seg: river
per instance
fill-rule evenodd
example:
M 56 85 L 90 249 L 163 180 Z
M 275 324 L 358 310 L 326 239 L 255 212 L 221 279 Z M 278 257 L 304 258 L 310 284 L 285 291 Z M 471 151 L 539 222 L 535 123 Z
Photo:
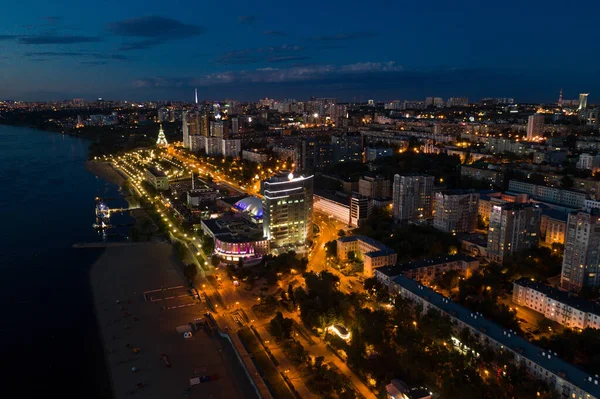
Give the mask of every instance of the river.
M 2 341 L 2 390 L 21 396 L 108 398 L 111 394 L 109 378 L 105 369 L 102 347 L 97 331 L 88 279 L 88 269 L 102 250 L 77 250 L 70 248 L 74 243 L 102 240 L 92 228 L 94 221 L 94 198 L 97 196 L 119 198 L 118 188 L 96 177 L 85 169 L 88 143 L 85 139 L 26 128 L 0 125 L 0 250 L 0 296 L 3 312 L 0 322 L 0 337 Z

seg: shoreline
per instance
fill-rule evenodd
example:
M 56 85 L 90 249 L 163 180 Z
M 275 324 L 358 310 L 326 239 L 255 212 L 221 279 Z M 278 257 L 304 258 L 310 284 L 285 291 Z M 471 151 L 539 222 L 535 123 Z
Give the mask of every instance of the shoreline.
M 114 184 L 122 188 L 127 179 L 118 172 L 113 166 L 111 162 L 105 161 L 88 160 L 85 164 L 85 167 L 87 171 L 104 180 L 112 184 Z

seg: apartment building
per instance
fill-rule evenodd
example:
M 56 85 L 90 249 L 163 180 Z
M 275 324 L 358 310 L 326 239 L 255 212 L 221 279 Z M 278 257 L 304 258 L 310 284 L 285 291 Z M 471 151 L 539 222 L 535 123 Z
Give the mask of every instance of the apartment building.
M 531 309 L 542 314 L 547 318 L 567 327 L 575 329 L 582 329 L 589 328 L 600 329 L 600 308 L 592 303 L 571 294 L 531 280 L 527 278 L 522 278 L 513 282 L 513 294 L 512 299 L 514 303 Z

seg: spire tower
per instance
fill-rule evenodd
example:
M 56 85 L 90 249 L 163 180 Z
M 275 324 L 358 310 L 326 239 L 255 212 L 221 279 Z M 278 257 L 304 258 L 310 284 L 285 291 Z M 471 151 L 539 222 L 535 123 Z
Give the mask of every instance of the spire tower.
M 163 130 L 162 123 L 160 125 L 158 137 L 156 144 L 158 146 L 167 146 L 168 144 Z
M 198 95 L 197 88 L 195 88 L 195 104 L 198 104 Z
M 558 102 L 558 106 L 562 107 L 563 101 L 563 89 L 561 88 L 560 90 Z

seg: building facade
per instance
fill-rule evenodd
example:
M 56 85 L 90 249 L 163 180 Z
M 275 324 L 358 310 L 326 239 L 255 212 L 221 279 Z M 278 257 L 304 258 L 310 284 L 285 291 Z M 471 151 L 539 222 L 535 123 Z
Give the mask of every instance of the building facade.
M 160 190 L 168 190 L 170 186 L 169 185 L 169 180 L 167 175 L 162 171 L 152 167 L 145 169 L 145 180 L 152 185 L 155 189 Z
M 527 133 L 527 141 L 533 141 L 537 137 L 543 137 L 544 121 L 545 118 L 543 114 L 536 114 L 538 113 L 528 116 Z
M 596 287 L 600 285 L 600 211 L 593 209 L 589 211 L 579 211 L 573 212 L 569 215 L 567 224 L 564 253 L 561 276 L 561 287 L 570 291 L 578 291 L 585 287 Z
M 312 240 L 313 234 L 313 176 L 295 176 L 291 173 L 282 173 L 264 181 L 262 186 L 263 202 L 263 224 L 264 234 L 274 247 L 295 247 L 305 245 Z
M 434 227 L 442 231 L 452 233 L 473 232 L 477 227 L 479 194 L 471 191 L 459 190 L 448 190 L 435 193 L 435 204 Z
M 491 261 L 499 263 L 503 263 L 511 255 L 525 249 L 538 245 L 541 213 L 540 208 L 535 205 L 529 204 L 508 203 L 506 204 L 493 206 L 490 219 L 488 234 L 487 258 Z
M 378 199 L 390 198 L 392 196 L 391 187 L 391 182 L 383 177 L 381 176 L 373 177 L 365 176 L 360 178 L 358 182 L 358 191 L 362 196 Z
M 527 307 L 542 314 L 547 318 L 567 327 L 577 329 L 582 329 L 589 328 L 600 329 L 600 309 L 591 303 L 581 298 L 570 295 L 567 292 L 556 289 L 546 285 L 534 282 L 527 278 L 523 278 L 513 282 L 513 295 L 512 300 L 516 304 Z
M 424 220 L 431 219 L 433 212 L 433 196 L 434 176 L 413 174 L 407 175 L 397 175 L 394 176 L 393 193 L 393 216 L 396 221 L 403 222 L 416 222 Z
M 395 251 L 380 242 L 367 236 L 348 236 L 337 239 L 337 256 L 341 261 L 345 261 L 349 258 L 348 253 L 353 252 L 357 259 L 363 260 L 364 264 L 364 275 L 367 277 L 373 277 L 375 269 L 379 267 L 395 265 L 397 261 L 397 255 Z

